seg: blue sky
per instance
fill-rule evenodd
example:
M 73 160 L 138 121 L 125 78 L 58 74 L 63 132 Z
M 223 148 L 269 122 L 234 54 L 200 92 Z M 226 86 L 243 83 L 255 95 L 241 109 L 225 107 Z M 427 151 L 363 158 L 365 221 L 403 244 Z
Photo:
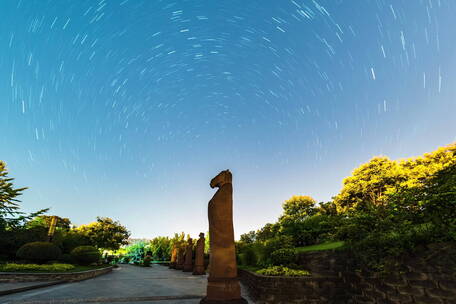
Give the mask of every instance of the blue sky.
M 159 1 L 131 0 L 107 1 L 24 1 L 2 0 L 0 6 L 0 158 L 6 162 L 17 185 L 30 187 L 22 197 L 22 207 L 28 211 L 51 206 L 51 213 L 70 218 L 76 225 L 90 222 L 98 215 L 111 217 L 126 225 L 135 237 L 151 237 L 185 230 L 195 236 L 201 231 L 207 231 L 206 207 L 213 193 L 208 181 L 221 170 L 230 169 L 234 176 L 235 231 L 237 235 L 260 227 L 280 216 L 282 202 L 295 194 L 311 195 L 319 201 L 327 201 L 340 190 L 342 181 L 356 166 L 379 154 L 397 158 L 419 155 L 456 140 L 455 116 L 456 46 L 456 4 L 453 0 L 399 1 L 313 1 L 305 0 Z

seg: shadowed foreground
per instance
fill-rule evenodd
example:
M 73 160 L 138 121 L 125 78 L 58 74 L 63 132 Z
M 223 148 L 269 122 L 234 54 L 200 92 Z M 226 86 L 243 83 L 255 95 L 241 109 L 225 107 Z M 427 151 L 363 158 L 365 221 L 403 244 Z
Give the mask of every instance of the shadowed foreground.
M 109 274 L 97 278 L 75 283 L 69 283 L 41 289 L 0 297 L 0 303 L 32 303 L 36 304 L 47 303 L 128 303 L 132 302 L 143 303 L 182 303 L 182 304 L 199 303 L 200 299 L 205 295 L 207 280 L 207 276 L 193 276 L 190 274 L 168 269 L 167 267 L 156 265 L 150 268 L 145 268 L 127 265 L 122 265 Z

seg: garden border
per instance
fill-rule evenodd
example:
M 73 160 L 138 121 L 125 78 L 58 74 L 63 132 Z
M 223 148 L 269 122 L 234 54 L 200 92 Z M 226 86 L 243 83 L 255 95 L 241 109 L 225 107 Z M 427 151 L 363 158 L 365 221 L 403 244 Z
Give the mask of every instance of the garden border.
M 40 281 L 42 282 L 51 281 L 74 282 L 80 281 L 92 278 L 108 273 L 112 271 L 114 267 L 112 265 L 107 267 L 90 270 L 88 270 L 77 272 L 57 273 L 31 273 L 9 272 L 0 272 L 0 282 L 36 282 Z

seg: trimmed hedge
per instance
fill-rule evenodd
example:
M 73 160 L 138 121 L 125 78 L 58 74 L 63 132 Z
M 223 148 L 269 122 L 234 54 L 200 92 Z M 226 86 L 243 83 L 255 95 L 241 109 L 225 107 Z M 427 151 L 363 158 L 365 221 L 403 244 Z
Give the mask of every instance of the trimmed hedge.
M 42 263 L 53 260 L 58 260 L 62 253 L 59 247 L 49 242 L 30 242 L 32 243 L 27 243 L 22 246 L 18 250 L 16 254 L 18 258 L 39 263 Z
M 31 271 L 40 271 L 47 272 L 45 271 L 54 272 L 62 272 L 71 270 L 75 268 L 76 267 L 70 264 L 45 264 L 41 265 L 37 264 L 21 264 L 9 263 L 4 265 L 0 265 L 0 271 L 10 272 Z
M 97 263 L 100 260 L 101 256 L 100 252 L 95 247 L 91 246 L 79 246 L 72 250 L 71 253 L 72 258 L 79 264 L 82 265 L 89 265 L 93 263 Z

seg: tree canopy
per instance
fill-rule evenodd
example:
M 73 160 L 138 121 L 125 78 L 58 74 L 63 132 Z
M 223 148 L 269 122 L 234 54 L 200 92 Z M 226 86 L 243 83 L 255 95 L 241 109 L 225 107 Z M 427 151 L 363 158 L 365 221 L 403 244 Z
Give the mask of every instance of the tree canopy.
M 339 213 L 366 210 L 373 207 L 385 206 L 392 196 L 408 193 L 410 189 L 418 190 L 423 189 L 428 181 L 435 176 L 438 172 L 455 164 L 456 162 L 456 144 L 452 144 L 446 147 L 442 147 L 431 153 L 427 153 L 420 157 L 411 158 L 402 160 L 394 161 L 386 157 L 375 157 L 367 163 L 362 165 L 354 170 L 351 176 L 344 179 L 342 189 L 338 195 L 334 197 L 334 202 Z
M 107 217 L 97 217 L 97 221 L 89 224 L 79 226 L 76 230 L 80 233 L 88 238 L 92 244 L 98 248 L 108 249 L 115 250 L 119 249 L 121 245 L 125 245 L 128 244 L 127 239 L 129 238 L 130 234 L 126 227 L 122 226 L 119 222 Z

